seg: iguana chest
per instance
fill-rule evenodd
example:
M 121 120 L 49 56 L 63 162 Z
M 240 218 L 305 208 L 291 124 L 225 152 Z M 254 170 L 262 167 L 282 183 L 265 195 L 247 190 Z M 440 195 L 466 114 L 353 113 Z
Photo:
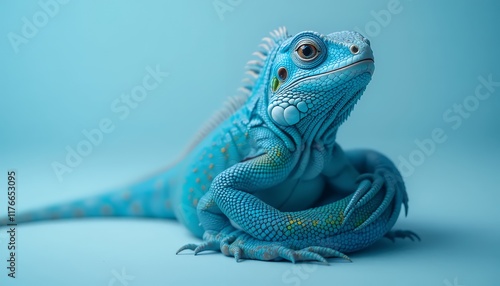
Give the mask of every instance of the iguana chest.
M 253 194 L 270 205 L 282 211 L 294 211 L 303 210 L 312 207 L 322 195 L 325 189 L 325 180 L 321 173 L 322 173 L 325 162 L 328 155 L 328 148 L 316 144 L 311 147 L 303 146 L 296 150 L 297 161 L 295 167 L 286 180 L 266 189 Z
M 256 139 L 251 136 L 253 132 L 241 124 L 227 121 L 221 128 L 215 131 L 202 142 L 195 152 L 190 156 L 183 187 L 186 201 L 189 205 L 196 206 L 200 199 L 209 189 L 216 176 L 235 165 L 259 153 L 258 147 L 254 146 Z M 250 192 L 268 204 L 283 211 L 290 211 L 301 210 L 311 207 L 323 193 L 325 183 L 321 173 L 324 164 L 325 150 L 316 146 L 303 147 L 297 149 L 294 156 L 297 156 L 296 165 L 285 181 L 279 182 L 269 188 L 257 190 L 250 190 Z

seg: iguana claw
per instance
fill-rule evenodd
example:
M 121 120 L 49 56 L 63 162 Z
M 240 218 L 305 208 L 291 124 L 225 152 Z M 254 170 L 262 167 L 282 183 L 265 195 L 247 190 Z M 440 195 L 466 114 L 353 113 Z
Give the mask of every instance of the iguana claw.
M 228 234 L 221 232 L 217 234 L 213 232 L 206 232 L 204 236 L 204 242 L 200 244 L 187 244 L 180 248 L 177 253 L 187 249 L 194 250 L 194 254 L 209 250 L 219 251 L 225 255 L 234 257 L 237 262 L 247 259 L 264 260 L 287 260 L 293 263 L 301 261 L 315 261 L 328 264 L 327 258 L 342 258 L 351 261 L 348 256 L 338 251 L 328 247 L 312 246 L 297 250 L 290 247 L 285 243 L 260 241 L 241 231 L 235 231 Z M 234 233 L 238 234 L 237 238 Z

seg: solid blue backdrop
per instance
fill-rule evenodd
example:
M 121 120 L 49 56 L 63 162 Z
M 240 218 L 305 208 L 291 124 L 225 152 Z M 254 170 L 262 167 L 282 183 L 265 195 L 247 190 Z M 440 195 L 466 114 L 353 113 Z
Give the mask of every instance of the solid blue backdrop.
M 367 250 L 352 255 L 354 264 L 332 261 L 331 266 L 247 261 L 239 264 L 219 254 L 194 256 L 190 254 L 174 255 L 177 247 L 196 240 L 178 224 L 169 221 L 112 219 L 38 223 L 18 227 L 17 279 L 7 277 L 7 234 L 3 228 L 0 233 L 0 283 L 12 285 L 163 285 L 212 283 L 288 285 L 490 285 L 500 280 L 496 270 L 500 261 L 500 222 L 498 182 L 500 151 L 500 63 L 498 34 L 500 5 L 498 1 L 425 1 L 395 0 L 335 2 L 331 1 L 249 1 L 242 0 L 165 1 L 1 1 L 0 9 L 0 184 L 0 212 L 5 215 L 7 170 L 16 169 L 18 173 L 18 211 L 98 193 L 108 188 L 125 184 L 164 167 L 181 152 L 202 123 L 240 86 L 245 64 L 264 36 L 279 26 L 286 26 L 291 35 L 306 29 L 326 33 L 342 30 L 357 30 L 370 38 L 375 56 L 375 74 L 363 97 L 339 133 L 338 140 L 344 148 L 368 147 L 384 152 L 398 164 L 404 174 L 410 198 L 409 218 L 401 217 L 396 227 L 418 232 L 424 240 L 419 243 L 382 241 Z M 103 133 L 92 141 L 86 138 L 97 128 Z M 79 151 L 84 154 L 78 158 L 67 154 Z

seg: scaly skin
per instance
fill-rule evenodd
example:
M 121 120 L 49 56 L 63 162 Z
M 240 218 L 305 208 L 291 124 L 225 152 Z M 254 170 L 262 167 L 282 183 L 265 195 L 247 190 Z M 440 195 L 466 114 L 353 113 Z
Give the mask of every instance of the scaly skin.
M 406 209 L 408 199 L 401 176 L 391 161 L 377 152 L 366 150 L 344 151 L 335 141 L 338 128 L 345 120 L 370 81 L 374 70 L 374 63 L 369 41 L 356 32 L 341 32 L 325 35 L 312 32 L 303 32 L 291 37 L 282 28 L 271 33 L 272 38 L 263 38 L 262 51 L 255 53 L 259 60 L 249 61 L 249 74 L 255 78 L 245 89 L 247 95 L 234 98 L 194 143 L 175 166 L 133 186 L 90 200 L 83 200 L 64 206 L 57 206 L 21 216 L 18 222 L 81 216 L 101 216 L 108 215 L 177 218 L 195 235 L 204 239 L 200 244 L 187 244 L 178 250 L 192 249 L 196 253 L 212 249 L 237 259 L 277 260 L 286 259 L 291 261 L 314 260 L 325 262 L 328 257 L 348 258 L 343 252 L 351 252 L 367 247 L 385 235 L 392 239 L 396 237 L 417 237 L 411 232 L 389 232 L 396 221 L 403 203 Z

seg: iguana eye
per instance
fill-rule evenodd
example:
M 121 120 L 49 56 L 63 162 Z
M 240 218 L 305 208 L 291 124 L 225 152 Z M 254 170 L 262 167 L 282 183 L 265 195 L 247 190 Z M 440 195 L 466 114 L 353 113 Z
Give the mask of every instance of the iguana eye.
M 325 43 L 321 37 L 315 33 L 307 31 L 297 34 L 289 45 L 294 48 L 290 49 L 291 52 L 291 57 L 294 64 L 298 67 L 302 69 L 311 69 L 316 67 L 322 63 L 325 59 L 328 53 L 328 51 Z
M 314 45 L 311 43 L 307 43 L 299 46 L 296 50 L 297 53 L 300 58 L 305 61 L 311 61 L 315 59 L 318 56 L 319 52 L 318 48 Z

